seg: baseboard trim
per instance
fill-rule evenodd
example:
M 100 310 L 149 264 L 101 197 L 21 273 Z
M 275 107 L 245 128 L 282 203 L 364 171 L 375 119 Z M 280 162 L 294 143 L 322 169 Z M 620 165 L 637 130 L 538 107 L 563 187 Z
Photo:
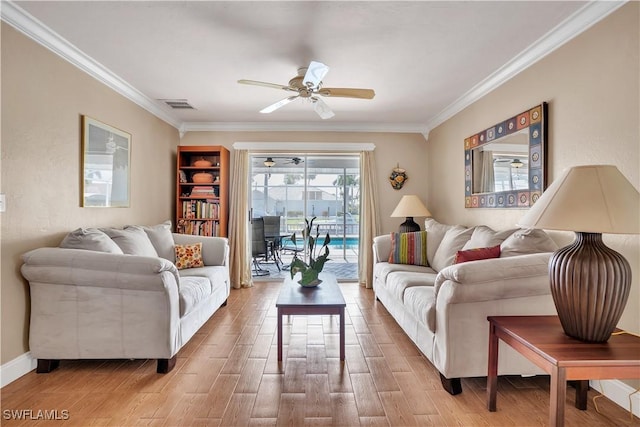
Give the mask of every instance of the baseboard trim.
M 590 380 L 590 387 L 599 392 L 612 401 L 629 412 L 631 410 L 634 415 L 640 417 L 640 392 L 632 395 L 630 400 L 629 396 L 636 390 L 619 380 Z M 28 352 L 0 366 L 0 388 L 7 385 L 36 368 L 37 360 L 33 358 L 29 352 Z
M 633 394 L 636 390 L 630 386 L 619 380 L 590 380 L 590 387 L 599 392 L 615 403 L 628 411 L 632 411 L 635 416 L 640 417 L 640 392 Z M 631 394 L 631 399 L 629 398 Z
M 37 364 L 37 360 L 33 358 L 29 351 L 8 362 L 0 366 L 0 388 L 9 384 L 24 375 L 35 369 Z

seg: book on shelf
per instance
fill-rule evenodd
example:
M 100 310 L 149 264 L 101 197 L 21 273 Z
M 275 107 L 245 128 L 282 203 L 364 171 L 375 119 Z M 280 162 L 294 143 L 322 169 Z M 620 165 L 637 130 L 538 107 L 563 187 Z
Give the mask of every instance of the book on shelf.
M 187 219 L 218 219 L 219 215 L 219 203 L 213 199 L 206 199 L 204 200 L 185 200 L 182 204 L 182 218 Z
M 216 194 L 213 186 L 194 186 L 191 191 L 190 196 L 193 197 L 198 197 L 207 198 L 216 197 Z
M 219 223 L 215 221 L 187 220 L 183 219 L 178 221 L 178 232 L 182 234 L 198 235 L 203 236 L 208 236 L 213 237 L 219 235 Z

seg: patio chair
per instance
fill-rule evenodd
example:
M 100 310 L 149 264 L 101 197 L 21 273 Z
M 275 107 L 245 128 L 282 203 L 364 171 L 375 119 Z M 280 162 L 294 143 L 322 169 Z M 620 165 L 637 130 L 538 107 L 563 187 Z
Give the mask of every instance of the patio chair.
M 252 218 L 252 252 L 253 272 L 253 276 L 265 276 L 271 274 L 268 270 L 261 267 L 260 263 L 266 261 L 268 256 L 267 243 L 265 236 L 264 218 Z

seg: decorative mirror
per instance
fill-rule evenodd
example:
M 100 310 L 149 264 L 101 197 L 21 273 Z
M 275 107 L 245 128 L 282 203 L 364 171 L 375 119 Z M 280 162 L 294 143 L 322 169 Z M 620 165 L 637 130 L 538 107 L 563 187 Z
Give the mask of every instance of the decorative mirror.
M 129 183 L 129 175 L 131 135 L 118 129 L 86 116 L 82 116 L 82 197 L 81 201 L 83 207 L 128 207 L 130 198 Z
M 465 170 L 465 208 L 528 208 L 534 204 L 546 187 L 547 104 L 543 103 L 469 137 L 464 140 Z

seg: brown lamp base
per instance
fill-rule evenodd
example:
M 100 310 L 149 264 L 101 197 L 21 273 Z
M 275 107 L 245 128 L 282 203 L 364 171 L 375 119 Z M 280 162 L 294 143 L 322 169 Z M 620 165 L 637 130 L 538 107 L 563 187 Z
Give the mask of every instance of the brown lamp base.
M 560 249 L 553 254 L 550 261 L 550 283 L 552 295 L 560 321 L 566 334 L 583 341 L 592 342 L 606 342 L 615 328 L 623 312 L 629 295 L 631 282 L 631 272 L 630 265 L 624 257 L 604 244 L 600 233 L 592 233 L 576 232 L 576 240 L 570 245 Z
M 420 226 L 413 219 L 413 217 L 406 217 L 406 221 L 402 223 L 399 227 L 399 231 L 400 233 L 413 232 L 420 231 Z

